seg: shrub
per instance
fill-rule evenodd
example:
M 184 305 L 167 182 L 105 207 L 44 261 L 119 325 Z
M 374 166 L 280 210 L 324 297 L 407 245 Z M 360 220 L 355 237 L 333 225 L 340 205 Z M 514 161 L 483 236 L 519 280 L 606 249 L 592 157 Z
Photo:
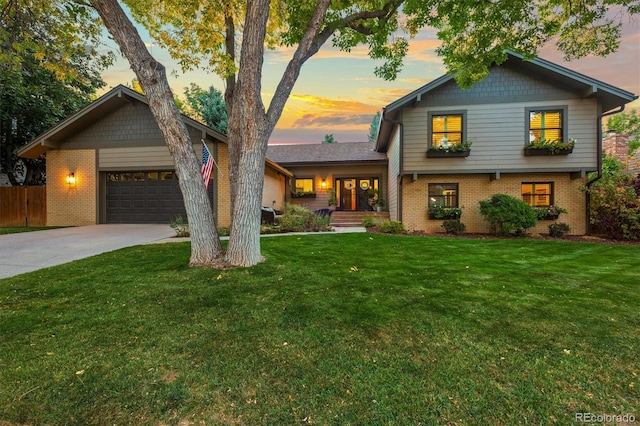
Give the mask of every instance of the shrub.
M 508 235 L 512 233 L 516 235 L 524 235 L 527 229 L 537 224 L 537 215 L 533 208 L 523 201 L 514 197 L 504 194 L 495 194 L 488 200 L 480 201 L 480 212 L 490 224 L 490 228 L 491 232 L 499 235 Z
M 286 204 L 284 210 L 283 214 L 279 219 L 277 228 L 279 228 L 280 232 L 311 232 L 326 231 L 330 230 L 330 217 L 325 215 L 318 215 L 302 206 L 291 204 Z M 265 233 L 267 233 L 265 228 Z
M 373 216 L 366 216 L 368 217 L 363 218 L 361 223 L 363 227 L 368 228 L 377 227 L 384 221 L 382 218 Z
M 549 235 L 553 237 L 563 237 L 566 233 L 570 231 L 570 228 L 568 224 L 564 223 L 554 223 L 549 225 Z
M 400 234 L 405 232 L 405 230 L 404 226 L 401 222 L 395 221 L 387 221 L 380 223 L 379 227 L 380 231 L 384 233 L 395 234 Z
M 591 223 L 595 226 L 597 232 L 610 238 L 634 240 L 640 239 L 640 178 L 627 175 L 619 175 L 605 177 L 597 182 L 587 190 L 590 196 Z
M 179 237 L 189 237 L 190 233 L 188 223 L 185 222 L 182 217 L 175 217 L 177 218 L 170 223 L 170 227 L 176 232 L 176 236 Z
M 443 222 L 442 227 L 445 229 L 446 233 L 456 235 L 465 231 L 466 227 L 459 219 L 455 220 L 447 220 Z

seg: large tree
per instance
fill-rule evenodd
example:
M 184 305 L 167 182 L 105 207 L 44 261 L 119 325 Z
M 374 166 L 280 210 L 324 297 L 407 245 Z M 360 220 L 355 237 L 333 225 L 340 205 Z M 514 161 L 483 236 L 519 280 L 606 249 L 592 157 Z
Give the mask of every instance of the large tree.
M 96 90 L 104 85 L 99 73 L 111 62 L 112 54 L 99 54 L 96 48 L 100 40 L 101 26 L 99 20 L 83 6 L 58 2 L 36 2 L 25 0 L 0 0 L 0 170 L 7 172 L 12 183 L 16 184 L 16 174 L 24 174 L 26 184 L 42 184 L 44 180 L 44 166 L 41 160 L 18 160 L 14 151 L 63 118 L 79 109 L 90 101 Z
M 605 55 L 617 49 L 620 36 L 620 23 L 609 18 L 608 11 L 614 7 L 629 13 L 639 13 L 640 1 L 614 0 L 575 1 L 559 0 L 532 2 L 526 0 L 481 2 L 469 0 L 259 0 L 212 2 L 204 0 L 185 1 L 127 0 L 128 4 L 137 20 L 144 24 L 154 38 L 187 68 L 201 66 L 210 67 L 226 80 L 225 100 L 227 104 L 232 208 L 232 224 L 226 260 L 230 265 L 250 266 L 262 260 L 259 241 L 260 207 L 267 143 L 304 64 L 332 37 L 334 46 L 346 51 L 360 44 L 368 45 L 371 58 L 384 61 L 374 72 L 382 78 L 393 79 L 399 72 L 408 48 L 408 41 L 427 25 L 436 28 L 442 44 L 437 52 L 462 86 L 468 86 L 486 76 L 490 64 L 505 61 L 504 49 L 516 50 L 528 57 L 534 57 L 538 48 L 556 36 L 558 46 L 568 58 L 581 57 L 588 53 Z M 164 69 L 149 54 L 123 13 L 114 11 L 120 8 L 115 0 L 91 0 L 136 73 L 147 73 L 145 78 L 138 77 L 153 107 L 177 118 L 173 121 L 157 119 L 167 138 L 178 126 L 177 115 L 166 80 L 162 81 Z M 265 49 L 279 46 L 296 47 L 269 105 L 265 106 L 261 98 L 262 66 Z M 178 158 L 168 137 L 167 141 L 182 179 L 189 173 L 183 188 L 199 193 L 204 191 L 196 181 L 197 166 L 185 132 L 175 135 L 175 143 L 185 151 Z M 202 205 L 187 208 L 188 214 L 205 209 Z M 199 232 L 212 232 L 202 227 Z
M 186 104 L 183 108 L 188 115 L 193 115 L 195 119 L 205 123 L 209 127 L 223 134 L 227 133 L 227 113 L 226 104 L 222 93 L 211 85 L 206 92 L 195 83 L 191 83 L 189 87 L 185 88 L 184 92 L 186 99 Z

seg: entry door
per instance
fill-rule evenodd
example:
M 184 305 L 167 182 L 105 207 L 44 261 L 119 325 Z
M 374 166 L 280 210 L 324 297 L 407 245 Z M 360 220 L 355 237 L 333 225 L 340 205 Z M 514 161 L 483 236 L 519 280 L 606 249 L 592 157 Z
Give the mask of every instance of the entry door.
M 372 209 L 368 202 L 370 195 L 370 191 L 373 189 L 378 189 L 378 178 L 342 178 L 336 180 L 337 197 L 339 202 L 338 208 L 347 211 L 367 211 Z

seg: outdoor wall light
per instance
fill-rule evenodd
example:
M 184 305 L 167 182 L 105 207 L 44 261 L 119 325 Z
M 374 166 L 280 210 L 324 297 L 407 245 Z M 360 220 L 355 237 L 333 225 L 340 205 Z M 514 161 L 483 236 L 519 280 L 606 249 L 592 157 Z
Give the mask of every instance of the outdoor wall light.
M 74 186 L 76 182 L 76 178 L 74 173 L 72 172 L 66 176 L 66 183 L 70 186 Z
M 323 179 L 321 182 L 321 186 L 323 189 L 326 188 L 326 180 Z

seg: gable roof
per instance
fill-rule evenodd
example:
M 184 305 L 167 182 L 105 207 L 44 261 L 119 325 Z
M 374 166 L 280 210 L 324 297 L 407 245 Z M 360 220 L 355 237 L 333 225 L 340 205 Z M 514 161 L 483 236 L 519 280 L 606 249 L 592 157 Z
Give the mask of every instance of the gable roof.
M 306 165 L 346 163 L 359 163 L 363 162 L 372 163 L 378 163 L 382 164 L 387 162 L 387 158 L 385 154 L 373 150 L 373 144 L 368 142 L 349 142 L 347 143 L 315 144 L 277 145 L 269 145 L 267 151 L 267 158 L 287 167 L 294 166 Z
M 100 119 L 130 102 L 139 102 L 149 105 L 145 96 L 123 85 L 119 85 L 114 88 L 77 112 L 66 118 L 53 127 L 38 136 L 29 143 L 20 148 L 16 152 L 19 157 L 36 159 L 49 150 L 58 148 L 61 142 L 93 124 Z M 203 124 L 182 114 L 183 123 L 188 126 L 195 128 L 214 139 L 227 144 L 227 137 Z
M 511 51 L 505 51 L 509 65 L 548 81 L 554 81 L 566 88 L 581 93 L 583 97 L 596 97 L 601 104 L 603 112 L 609 111 L 617 107 L 622 106 L 638 98 L 635 94 L 540 58 L 535 58 L 531 60 L 525 60 L 523 56 Z M 445 74 L 395 101 L 383 108 L 375 146 L 376 150 L 384 151 L 389 137 L 401 109 L 415 102 L 419 102 L 424 95 L 454 79 L 455 74 Z

